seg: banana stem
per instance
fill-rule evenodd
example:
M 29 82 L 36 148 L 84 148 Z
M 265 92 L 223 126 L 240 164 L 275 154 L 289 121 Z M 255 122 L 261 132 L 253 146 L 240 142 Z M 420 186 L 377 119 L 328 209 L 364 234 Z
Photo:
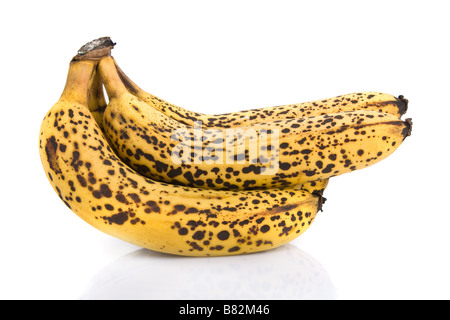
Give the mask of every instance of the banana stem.
M 119 97 L 129 92 L 121 80 L 116 68 L 114 59 L 110 55 L 100 60 L 98 68 L 104 84 L 107 94 L 110 99 Z
M 95 73 L 99 60 L 105 56 L 109 56 L 114 44 L 109 37 L 103 37 L 87 43 L 78 50 L 78 54 L 74 56 L 69 66 L 69 70 L 64 90 L 61 95 L 61 99 L 84 105 L 88 105 L 89 101 L 89 94 L 92 88 Z
M 103 85 L 100 74 L 96 68 L 93 78 L 92 85 L 90 89 L 89 96 L 89 102 L 88 107 L 92 115 L 96 121 L 100 128 L 103 128 L 103 114 L 106 108 L 107 104 L 104 94 L 103 89 Z
M 115 64 L 115 65 L 119 75 L 123 83 L 129 92 L 136 95 L 137 93 L 142 92 L 142 89 L 130 79 L 118 65 L 116 61 Z
M 92 83 L 94 77 L 94 73 L 97 62 L 90 60 L 78 61 L 74 60 L 70 62 L 68 75 L 64 89 L 61 96 L 61 100 L 69 101 L 74 103 L 78 103 L 82 105 L 88 105 L 89 94 L 89 90 Z

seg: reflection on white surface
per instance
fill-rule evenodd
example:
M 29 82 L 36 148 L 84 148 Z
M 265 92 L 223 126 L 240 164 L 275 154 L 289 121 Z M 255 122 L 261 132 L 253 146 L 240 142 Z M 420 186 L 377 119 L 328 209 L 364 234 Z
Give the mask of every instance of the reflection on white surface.
M 214 299 L 337 299 L 335 289 L 325 269 L 314 259 L 295 246 L 288 244 L 276 249 L 264 252 L 245 255 L 225 257 L 182 257 L 163 254 L 144 249 L 140 249 L 125 255 L 109 264 L 94 277 L 80 299 L 165 299 L 199 299 L 203 300 Z

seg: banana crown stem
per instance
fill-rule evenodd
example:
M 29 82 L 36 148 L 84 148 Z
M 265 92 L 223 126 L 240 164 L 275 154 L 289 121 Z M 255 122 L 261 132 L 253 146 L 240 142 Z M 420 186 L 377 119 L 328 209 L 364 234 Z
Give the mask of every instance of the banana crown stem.
M 137 84 L 132 81 L 118 65 L 116 61 L 115 62 L 115 66 L 118 73 L 123 83 L 129 92 L 130 92 L 135 95 L 139 93 L 141 94 L 145 94 L 145 93 Z
M 90 60 L 78 61 L 74 60 L 70 62 L 68 75 L 64 89 L 61 96 L 61 100 L 69 101 L 77 103 L 84 105 L 88 105 L 89 93 L 89 89 L 93 81 L 95 69 L 97 62 Z
M 99 65 L 99 71 L 101 75 L 103 82 L 109 98 L 116 98 L 128 93 L 128 91 L 122 81 L 120 77 L 116 68 L 114 59 L 110 55 L 100 60 Z
M 93 85 L 97 67 L 99 60 L 105 57 L 110 56 L 111 50 L 115 45 L 109 37 L 103 37 L 91 41 L 82 46 L 78 51 L 76 56 L 74 56 L 69 66 L 69 70 L 65 86 L 60 98 L 62 100 L 70 101 L 82 104 L 83 105 L 88 105 L 89 98 L 89 94 Z

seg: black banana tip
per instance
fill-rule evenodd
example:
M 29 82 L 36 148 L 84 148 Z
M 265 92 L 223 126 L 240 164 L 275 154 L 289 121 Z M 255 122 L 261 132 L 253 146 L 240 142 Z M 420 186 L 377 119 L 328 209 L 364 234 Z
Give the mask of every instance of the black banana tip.
M 402 132 L 402 134 L 404 137 L 405 140 L 406 138 L 406 137 L 410 136 L 412 132 L 412 124 L 413 126 L 412 119 L 410 118 L 405 119 L 405 121 L 406 125 Z
M 89 42 L 82 46 L 78 51 L 78 55 L 84 55 L 91 51 L 103 48 L 112 47 L 113 47 L 117 44 L 112 41 L 110 37 L 103 37 L 96 39 Z
M 323 213 L 323 205 L 326 201 L 327 200 L 323 195 L 323 190 L 319 191 L 313 191 L 312 194 L 318 197 L 318 211 L 322 211 Z
M 397 99 L 398 102 L 398 106 L 400 114 L 402 115 L 406 113 L 408 109 L 408 103 L 409 103 L 408 99 L 404 98 L 404 96 L 403 95 L 399 95 Z

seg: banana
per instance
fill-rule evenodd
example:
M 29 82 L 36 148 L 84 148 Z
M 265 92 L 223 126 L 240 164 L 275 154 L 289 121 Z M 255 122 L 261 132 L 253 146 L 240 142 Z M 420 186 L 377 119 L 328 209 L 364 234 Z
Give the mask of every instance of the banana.
M 167 116 L 128 92 L 117 70 L 113 57 L 102 58 L 98 68 L 109 99 L 103 118 L 104 132 L 122 160 L 140 173 L 155 180 L 187 186 L 221 190 L 234 190 L 287 187 L 332 177 L 370 166 L 384 159 L 394 152 L 411 132 L 412 123 L 410 119 L 404 121 L 391 114 L 365 110 L 349 111 L 302 118 L 284 119 L 228 129 L 195 127 L 185 125 Z
M 408 101 L 403 95 L 396 97 L 389 94 L 378 92 L 361 92 L 342 95 L 330 98 L 294 104 L 254 109 L 222 114 L 205 114 L 191 111 L 165 101 L 143 90 L 131 80 L 115 62 L 116 68 L 123 83 L 129 92 L 164 114 L 187 125 L 192 126 L 199 121 L 204 127 L 225 128 L 230 128 L 264 122 L 321 115 L 346 111 L 355 111 L 362 110 L 375 111 L 392 114 L 399 118 L 407 111 Z
M 88 102 L 88 107 L 94 119 L 102 130 L 103 133 L 103 116 L 107 105 L 106 100 L 104 96 L 103 89 L 103 85 L 100 74 L 97 70 L 97 65 L 95 69 L 93 81 L 90 87 Z M 321 180 L 309 182 L 306 182 L 299 186 L 299 188 L 321 197 L 319 208 L 321 209 L 323 203 L 327 200 L 323 196 L 324 191 L 328 184 L 329 180 L 325 179 L 326 180 Z
M 256 123 L 282 119 L 295 118 L 347 111 L 364 110 L 370 110 L 388 113 L 401 117 L 407 111 L 408 101 L 402 94 L 397 98 L 389 94 L 377 92 L 365 92 L 348 94 L 326 99 L 289 105 L 255 109 L 225 114 L 202 114 L 187 110 L 167 102 L 143 90 L 132 81 L 123 71 L 114 59 L 116 68 L 123 83 L 128 91 L 164 114 L 187 125 L 192 125 L 199 122 L 204 126 L 230 128 L 234 126 L 251 125 Z M 97 90 L 98 98 L 97 104 L 99 107 L 91 112 L 99 125 L 103 128 L 103 113 L 106 107 L 106 103 L 103 95 L 103 91 Z M 301 188 L 310 192 L 322 195 L 328 183 L 328 179 L 309 182 L 304 182 Z M 323 198 L 323 202 L 327 199 Z
M 103 89 L 103 85 L 100 74 L 96 69 L 94 77 L 89 96 L 88 104 L 90 112 L 99 126 L 103 130 L 103 116 L 107 105 L 106 100 L 104 96 Z M 306 182 L 299 186 L 299 188 L 321 197 L 319 208 L 321 210 L 323 203 L 327 200 L 323 196 L 324 191 L 327 186 L 329 182 L 329 178 L 324 180 L 319 180 L 310 182 Z
M 48 180 L 59 197 L 68 208 L 93 227 L 112 236 L 145 248 L 177 255 L 198 256 L 209 256 L 232 255 L 263 251 L 283 245 L 305 232 L 314 220 L 319 208 L 320 197 L 298 188 L 233 191 L 221 191 L 187 187 L 155 181 L 145 177 L 132 170 L 116 156 L 89 109 L 95 107 L 89 96 L 93 86 L 97 61 L 82 55 L 76 57 L 71 61 L 64 90 L 57 103 L 47 112 L 40 127 L 39 150 L 41 161 Z M 95 56 L 95 45 L 92 53 L 89 57 Z

